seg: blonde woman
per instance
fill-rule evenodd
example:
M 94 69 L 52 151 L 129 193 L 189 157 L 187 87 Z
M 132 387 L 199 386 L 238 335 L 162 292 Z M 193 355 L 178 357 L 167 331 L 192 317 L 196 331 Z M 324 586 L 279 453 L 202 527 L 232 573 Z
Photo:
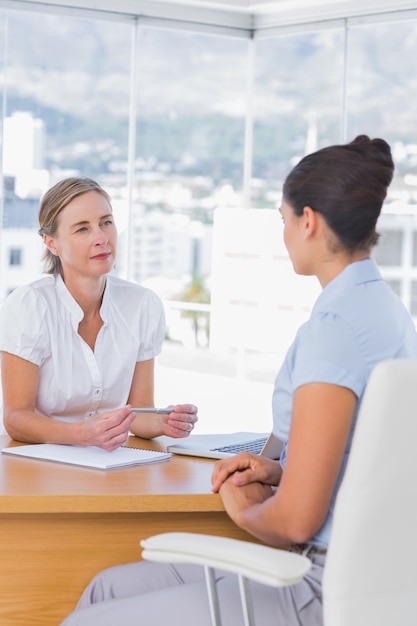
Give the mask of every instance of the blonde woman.
M 109 195 L 96 182 L 88 178 L 73 177 L 60 181 L 42 197 L 39 213 L 39 232 L 45 244 L 46 277 L 13 291 L 5 302 L 0 313 L 0 339 L 4 426 L 12 439 L 34 443 L 54 443 L 98 446 L 110 451 L 124 444 L 130 432 L 146 439 L 162 435 L 185 437 L 191 432 L 197 419 L 197 408 L 191 404 L 175 404 L 169 414 L 133 413 L 131 407 L 154 407 L 154 360 L 161 350 L 165 332 L 164 310 L 160 300 L 151 290 L 111 275 L 117 255 L 117 232 Z

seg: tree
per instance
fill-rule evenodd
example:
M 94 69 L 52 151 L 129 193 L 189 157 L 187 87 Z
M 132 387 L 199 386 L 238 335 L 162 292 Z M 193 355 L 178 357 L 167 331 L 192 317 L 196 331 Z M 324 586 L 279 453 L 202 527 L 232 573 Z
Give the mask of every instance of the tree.
M 199 304 L 210 304 L 210 292 L 205 286 L 203 277 L 196 272 L 193 272 L 190 283 L 186 286 L 184 290 L 178 297 L 180 301 Z M 195 346 L 200 346 L 199 333 L 200 329 L 204 324 L 207 342 L 209 338 L 210 320 L 210 314 L 208 311 L 194 310 L 184 310 L 181 316 L 191 319 L 194 332 L 195 342 Z

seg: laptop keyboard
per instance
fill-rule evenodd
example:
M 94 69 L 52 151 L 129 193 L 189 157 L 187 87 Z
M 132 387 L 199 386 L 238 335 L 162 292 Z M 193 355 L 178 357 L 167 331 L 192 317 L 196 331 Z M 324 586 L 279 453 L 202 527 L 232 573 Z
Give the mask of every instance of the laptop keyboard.
M 217 451 L 237 454 L 241 451 L 247 451 L 256 454 L 260 454 L 261 451 L 266 442 L 267 437 L 263 437 L 258 439 L 238 444 L 222 446 L 214 449 L 214 451 Z

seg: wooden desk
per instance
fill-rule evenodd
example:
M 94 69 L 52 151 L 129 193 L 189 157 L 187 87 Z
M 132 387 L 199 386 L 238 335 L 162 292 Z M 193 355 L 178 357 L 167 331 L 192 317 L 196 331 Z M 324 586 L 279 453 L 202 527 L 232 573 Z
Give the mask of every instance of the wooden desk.
M 248 539 L 248 535 L 236 527 L 225 513 L 219 495 L 211 493 L 210 480 L 213 461 L 174 455 L 170 460 L 159 463 L 106 471 L 9 456 L 0 454 L 0 626 L 56 626 L 74 607 L 82 591 L 95 573 L 108 566 L 141 559 L 140 539 L 160 532 L 184 530 Z M 128 445 L 163 449 L 161 443 L 150 442 L 131 437 Z M 7 437 L 0 436 L 0 448 L 15 444 Z

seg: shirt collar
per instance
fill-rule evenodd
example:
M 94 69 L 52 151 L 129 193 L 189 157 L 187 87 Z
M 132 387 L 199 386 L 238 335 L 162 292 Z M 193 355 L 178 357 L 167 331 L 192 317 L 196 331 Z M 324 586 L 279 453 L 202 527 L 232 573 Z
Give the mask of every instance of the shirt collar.
M 60 274 L 55 277 L 56 290 L 62 302 L 71 315 L 73 326 L 77 329 L 84 316 L 84 312 L 67 288 Z M 100 309 L 100 313 L 104 322 L 107 322 L 107 316 L 108 306 L 110 296 L 109 281 L 106 279 L 106 285 L 103 296 L 102 304 Z
M 313 311 L 323 306 L 329 299 L 334 297 L 339 292 L 344 292 L 351 287 L 369 282 L 382 280 L 381 274 L 376 264 L 373 259 L 367 259 L 355 262 L 350 264 L 346 267 L 333 279 L 328 283 L 319 296 L 313 308 Z
M 111 280 L 109 280 L 109 276 L 107 276 L 106 281 L 106 283 L 103 295 L 102 302 L 100 310 L 100 314 L 103 321 L 105 323 L 107 322 L 110 298 L 111 298 L 110 291 L 111 293 Z

